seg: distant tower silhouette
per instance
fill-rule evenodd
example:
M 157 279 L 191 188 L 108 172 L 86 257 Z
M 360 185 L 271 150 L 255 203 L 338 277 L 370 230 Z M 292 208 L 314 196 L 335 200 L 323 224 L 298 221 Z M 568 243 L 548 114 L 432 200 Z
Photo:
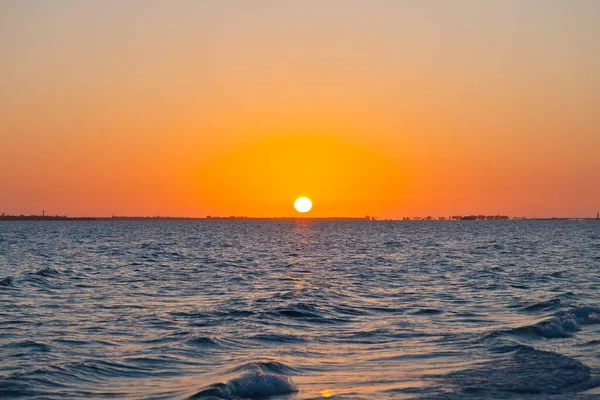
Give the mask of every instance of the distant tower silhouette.
M 42 215 L 43 216 L 45 216 L 45 210 L 43 210 Z
M 600 212 L 597 213 L 597 218 L 595 219 L 599 220 L 600 218 Z

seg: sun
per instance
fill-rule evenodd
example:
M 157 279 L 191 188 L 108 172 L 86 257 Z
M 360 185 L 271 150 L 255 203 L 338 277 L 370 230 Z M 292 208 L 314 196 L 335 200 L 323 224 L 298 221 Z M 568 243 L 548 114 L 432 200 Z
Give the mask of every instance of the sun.
M 294 207 L 298 212 L 303 213 L 310 211 L 312 207 L 312 201 L 307 197 L 302 196 L 304 197 L 299 197 L 295 200 L 294 205 Z

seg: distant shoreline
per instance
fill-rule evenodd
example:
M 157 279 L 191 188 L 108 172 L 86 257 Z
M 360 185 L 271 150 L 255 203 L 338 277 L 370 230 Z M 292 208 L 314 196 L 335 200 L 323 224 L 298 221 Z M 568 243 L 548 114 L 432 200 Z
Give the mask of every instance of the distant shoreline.
M 539 218 L 531 218 L 519 217 L 500 219 L 475 219 L 468 216 L 460 219 L 428 219 L 424 218 L 396 219 L 371 219 L 355 217 L 233 217 L 172 217 L 164 216 L 146 217 L 124 216 L 100 217 L 79 217 L 57 216 L 27 215 L 0 215 L 0 221 L 159 221 L 172 220 L 176 221 L 183 220 L 204 220 L 208 221 L 217 220 L 240 221 L 250 220 L 254 221 L 267 220 L 315 220 L 324 221 L 328 220 L 375 221 L 453 221 L 451 222 L 464 221 L 484 220 L 491 221 L 508 221 L 535 220 L 540 221 L 563 220 L 598 220 L 597 217 L 590 218 L 580 217 L 561 217 Z

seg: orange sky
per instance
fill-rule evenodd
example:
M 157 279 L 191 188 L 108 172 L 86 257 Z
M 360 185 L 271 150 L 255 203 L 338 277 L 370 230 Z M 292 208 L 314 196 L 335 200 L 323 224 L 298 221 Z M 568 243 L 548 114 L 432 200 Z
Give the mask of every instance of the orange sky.
M 207 1 L 25 1 L 0 3 L 0 213 L 20 214 L 45 213 L 76 216 L 145 215 L 200 216 L 212 215 L 294 216 L 293 200 L 303 194 L 315 203 L 310 216 L 362 216 L 368 214 L 385 218 L 476 213 L 518 216 L 594 216 L 600 207 L 600 112 L 600 47 L 600 3 L 593 1 L 382 1 Z

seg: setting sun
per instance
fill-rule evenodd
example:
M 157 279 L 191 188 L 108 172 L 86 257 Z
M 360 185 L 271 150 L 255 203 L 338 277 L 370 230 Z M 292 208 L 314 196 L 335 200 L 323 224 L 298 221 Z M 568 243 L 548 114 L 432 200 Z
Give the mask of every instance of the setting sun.
M 310 211 L 312 207 L 312 201 L 307 197 L 300 197 L 296 199 L 294 203 L 294 207 L 298 212 L 303 213 Z

